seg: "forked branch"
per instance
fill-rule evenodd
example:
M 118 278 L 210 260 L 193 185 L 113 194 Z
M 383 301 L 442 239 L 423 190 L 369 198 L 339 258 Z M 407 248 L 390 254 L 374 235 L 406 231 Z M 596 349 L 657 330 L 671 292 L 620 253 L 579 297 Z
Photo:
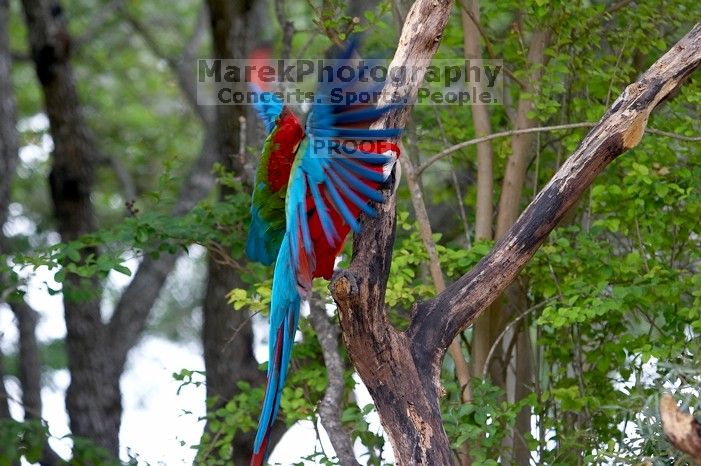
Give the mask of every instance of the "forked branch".
M 435 354 L 437 348 L 445 350 L 457 333 L 466 327 L 509 285 L 570 208 L 611 161 L 621 154 L 637 145 L 643 136 L 650 114 L 659 103 L 679 88 L 690 74 L 701 66 L 701 22 L 642 75 L 638 81 L 629 85 L 565 163 L 488 255 L 469 272 L 432 300 L 420 304 L 408 333 L 416 347 Z

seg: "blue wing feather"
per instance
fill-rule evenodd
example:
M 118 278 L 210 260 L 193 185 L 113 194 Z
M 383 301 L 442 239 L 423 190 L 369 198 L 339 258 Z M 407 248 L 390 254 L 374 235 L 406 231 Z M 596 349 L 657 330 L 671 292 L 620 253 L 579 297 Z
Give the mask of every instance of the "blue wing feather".
M 355 193 L 340 177 L 333 169 L 329 169 L 327 173 L 333 183 L 339 187 L 343 193 L 351 202 L 368 215 L 374 217 L 377 215 L 377 211 Z
M 351 212 L 345 202 L 338 193 L 334 185 L 333 180 L 330 179 L 325 182 L 325 184 L 333 201 L 335 206 L 343 218 L 346 222 L 351 228 L 355 232 L 360 232 L 360 226 Z
M 322 198 L 318 187 L 318 183 L 310 185 L 310 188 L 315 207 L 319 216 L 325 235 L 329 244 L 333 244 L 338 237 L 338 234 L 334 225 L 330 217 L 325 204 Z
M 341 166 L 335 166 L 333 169 L 358 192 L 363 195 L 376 202 L 381 202 L 385 199 L 382 194 L 376 190 L 368 186 L 353 174 Z

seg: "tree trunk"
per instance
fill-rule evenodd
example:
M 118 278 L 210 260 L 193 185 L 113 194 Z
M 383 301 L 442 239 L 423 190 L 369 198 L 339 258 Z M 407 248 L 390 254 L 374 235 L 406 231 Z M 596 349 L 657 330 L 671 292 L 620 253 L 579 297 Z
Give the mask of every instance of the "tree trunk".
M 72 69 L 69 64 L 70 52 L 70 39 L 60 5 L 39 0 L 23 0 L 24 13 L 29 32 L 29 40 L 36 71 L 42 88 L 54 146 L 49 182 L 57 227 L 63 241 L 71 241 L 95 230 L 96 224 L 94 212 L 90 197 L 95 178 L 94 165 L 97 152 L 96 144 L 85 123 L 81 110 Z M 66 340 L 71 381 L 66 396 L 66 405 L 70 418 L 71 431 L 75 435 L 90 438 L 114 455 L 118 455 L 118 438 L 122 409 L 119 387 L 119 374 L 114 371 L 111 362 L 109 348 L 102 344 L 107 336 L 101 318 L 99 306 L 101 285 L 97 278 L 85 279 L 68 273 L 63 284 L 63 296 L 67 334 Z M 98 252 L 92 248 L 81 250 L 82 258 Z
M 493 153 L 491 140 L 477 144 L 477 184 L 475 234 L 475 240 L 492 239 L 493 211 Z M 480 44 L 480 33 L 476 23 L 480 18 L 479 0 L 466 0 L 461 6 L 461 17 L 463 29 L 464 56 L 466 60 L 473 59 L 481 60 L 482 56 Z M 471 112 L 474 129 L 476 138 L 491 135 L 491 127 L 489 111 L 487 105 L 471 105 Z M 476 93 L 482 93 L 483 82 L 479 81 L 474 83 Z
M 179 255 L 163 255 L 157 261 L 145 256 L 122 296 L 109 323 L 103 325 L 99 310 L 99 298 L 103 285 L 95 280 L 80 281 L 69 275 L 64 286 L 64 299 L 68 334 L 67 339 L 71 385 L 67 394 L 67 403 L 73 434 L 88 437 L 116 454 L 121 413 L 119 382 L 129 351 L 139 340 L 145 328 L 149 313 Z M 93 179 L 93 162 L 99 150 L 83 120 L 69 61 L 71 44 L 60 4 L 43 0 L 27 0 L 23 2 L 33 57 L 45 97 L 45 103 L 55 146 L 51 176 L 52 197 L 62 239 L 68 241 L 94 229 L 96 224 L 90 201 L 90 192 Z M 213 112 L 197 111 L 207 129 L 200 155 L 182 185 L 173 215 L 180 215 L 186 212 L 211 190 L 214 178 L 210 173 L 212 164 L 221 158 L 218 141 L 230 128 L 213 128 Z M 189 67 L 183 66 L 175 70 L 185 98 L 195 95 Z M 200 28 L 196 30 L 177 63 L 191 63 L 197 47 Z

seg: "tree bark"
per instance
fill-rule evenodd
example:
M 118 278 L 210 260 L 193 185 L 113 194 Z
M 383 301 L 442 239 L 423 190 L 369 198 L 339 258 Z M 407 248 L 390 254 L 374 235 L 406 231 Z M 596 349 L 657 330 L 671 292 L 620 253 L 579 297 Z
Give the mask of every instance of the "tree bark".
M 428 265 L 432 280 L 437 293 L 444 291 L 446 287 L 444 275 L 440 265 L 440 261 L 433 238 L 433 234 L 422 192 L 415 171 L 414 165 L 410 157 L 402 157 L 400 160 L 410 193 L 413 206 L 419 229 L 419 233 L 428 255 Z M 457 378 L 460 388 L 461 399 L 465 402 L 471 401 L 470 375 L 468 366 L 463 354 L 459 338 L 455 338 L 449 347 L 449 352 L 454 362 Z
M 12 59 L 9 44 L 8 28 L 9 24 L 9 0 L 0 0 L 0 171 L 5 175 L 0 185 L 0 254 L 4 251 L 4 241 L 2 229 L 7 219 L 8 207 L 10 202 L 11 180 L 14 173 L 18 155 L 17 148 L 16 107 L 11 73 Z M 0 418 L 10 418 L 9 401 L 4 381 L 5 372 L 4 365 L 4 356 L 0 349 Z M 4 290 L 0 289 L 0 297 Z
M 8 34 L 9 18 L 9 4 L 7 0 L 0 0 L 0 167 L 4 174 L 3 181 L 0 185 L 0 254 L 8 254 L 8 244 L 3 232 L 3 227 L 6 221 L 11 195 L 11 187 L 18 158 L 18 138 L 16 124 L 16 105 L 11 73 L 12 63 Z M 18 321 L 19 339 L 19 379 L 22 391 L 22 402 L 25 420 L 40 419 L 42 414 L 41 385 L 41 363 L 36 335 L 37 313 L 20 297 L 16 297 L 8 303 Z M 0 351 L 0 418 L 10 418 L 9 405 L 9 398 L 4 382 L 5 373 L 2 354 Z M 43 466 L 52 466 L 58 462 L 58 458 L 46 441 L 44 445 L 44 453 L 39 463 Z M 0 272 L 0 281 L 7 283 L 6 277 Z M 4 296 L 4 290 L 0 289 L 0 296 Z
M 493 172 L 493 154 L 491 140 L 477 144 L 477 189 L 475 211 L 475 240 L 492 240 L 493 214 L 493 191 L 494 187 Z M 485 360 L 495 337 L 498 332 L 494 326 L 491 314 L 500 312 L 496 309 L 486 313 L 477 320 L 472 332 L 471 355 L 471 364 L 472 374 L 476 376 L 481 375 Z M 477 22 L 480 17 L 479 0 L 467 0 L 461 3 L 461 17 L 463 28 L 464 55 L 466 59 L 481 59 L 480 34 Z M 471 108 L 472 119 L 476 137 L 483 137 L 491 134 L 491 128 L 488 107 L 474 104 Z M 477 92 L 481 92 L 482 83 L 476 83 Z
M 74 299 L 86 287 L 75 277 L 69 276 L 65 285 L 64 301 L 68 334 L 67 339 L 71 385 L 67 394 L 67 403 L 73 434 L 89 437 L 116 455 L 121 412 L 119 382 L 129 351 L 139 340 L 145 329 L 149 313 L 179 255 L 164 255 L 158 260 L 145 257 L 118 303 L 112 318 L 107 325 L 102 324 L 99 308 L 100 283 L 95 280 L 87 281 L 93 292 L 88 299 Z M 70 40 L 60 5 L 39 0 L 28 0 L 23 3 L 27 23 L 31 32 L 29 37 L 38 76 L 43 89 L 55 146 L 51 179 L 52 195 L 62 240 L 69 241 L 93 230 L 96 224 L 90 200 L 94 161 L 101 154 L 83 119 L 70 64 Z M 208 131 L 199 156 L 183 183 L 173 214 L 178 215 L 185 213 L 210 191 L 214 181 L 210 168 L 218 158 L 213 133 Z M 182 57 L 193 55 L 189 43 Z M 188 96 L 187 82 L 182 82 L 184 96 Z
M 118 447 L 118 434 L 121 412 L 119 382 L 129 351 L 139 340 L 145 329 L 149 313 L 179 255 L 163 255 L 157 260 L 145 257 L 121 298 L 109 323 L 104 325 L 99 314 L 99 293 L 102 285 L 91 279 L 87 286 L 95 291 L 89 298 L 76 301 L 64 296 L 68 331 L 67 340 L 71 386 L 67 395 L 67 403 L 73 434 L 89 437 L 116 454 Z M 83 120 L 70 65 L 70 41 L 60 5 L 39 0 L 23 1 L 37 73 L 43 89 L 55 146 L 51 185 L 60 232 L 64 241 L 68 241 L 94 229 L 95 223 L 89 196 L 93 175 L 93 161 L 100 153 Z M 228 133 L 229 128 L 215 128 L 208 125 L 200 155 L 183 183 L 173 215 L 181 215 L 190 209 L 211 190 L 214 180 L 211 171 L 212 164 L 220 159 L 220 137 Z M 181 87 L 186 98 L 193 93 L 191 80 L 183 79 L 184 61 L 192 58 L 200 33 L 196 30 L 176 66 Z M 70 290 L 85 291 L 84 283 L 69 275 L 65 285 L 66 295 L 77 295 Z M 213 112 L 201 111 L 197 114 L 207 123 L 213 122 Z M 198 25 L 204 17 L 198 18 Z
M 422 319 L 415 319 L 407 332 L 414 338 L 422 341 L 425 348 L 446 348 L 453 334 L 467 326 L 515 277 L 567 211 L 588 187 L 599 173 L 616 157 L 637 145 L 642 137 L 650 114 L 659 103 L 682 85 L 686 78 L 701 65 L 701 23 L 699 23 L 635 82 L 629 85 L 546 186 L 540 192 L 529 206 L 488 255 L 479 262 L 473 269 L 447 288 L 445 292 L 433 299 L 417 306 L 417 313 Z
M 530 133 L 513 135 L 511 143 L 512 152 L 508 159 L 503 182 L 499 205 L 495 238 L 499 240 L 516 220 L 520 211 L 520 202 L 534 134 Z M 524 92 L 531 96 L 519 98 L 514 128 L 518 130 L 533 127 L 535 123 L 528 115 L 534 108 L 534 100 L 532 96 L 538 90 L 537 85 L 541 80 L 545 58 L 545 51 L 550 35 L 549 31 L 538 30 L 533 32 L 529 47 L 527 58 L 527 65 L 531 68 Z
M 629 85 L 565 163 L 488 255 L 466 274 L 433 299 L 416 305 L 409 328 L 400 333 L 388 323 L 384 307 L 384 294 L 391 261 L 395 221 L 395 200 L 389 191 L 387 202 L 378 206 L 379 216 L 372 219 L 361 216 L 363 231 L 354 238 L 353 256 L 349 269 L 336 277 L 329 286 L 338 306 L 344 339 L 353 362 L 372 395 L 392 444 L 399 465 L 420 464 L 453 464 L 447 438 L 441 424 L 438 398 L 441 393 L 440 370 L 445 351 L 457 333 L 463 330 L 504 291 L 566 213 L 604 168 L 619 155 L 637 145 L 643 135 L 649 115 L 661 100 L 680 87 L 687 77 L 701 65 L 701 22 L 635 82 Z M 409 56 L 419 59 L 431 54 L 445 24 L 450 6 L 449 2 L 434 4 L 418 0 L 407 17 L 395 60 L 407 63 Z M 404 123 L 407 108 L 393 112 L 379 124 L 385 127 Z M 412 88 L 398 89 L 393 92 L 412 95 Z
M 38 313 L 22 300 L 10 305 L 18 322 L 19 336 L 19 378 L 22 389 L 22 402 L 25 413 L 25 419 L 40 419 L 42 411 L 41 388 L 41 370 L 42 364 L 40 359 L 39 346 L 36 336 L 36 327 L 38 319 Z
M 493 152 L 491 140 L 477 144 L 477 187 L 475 213 L 475 240 L 491 240 L 494 214 L 493 204 L 494 186 L 493 161 Z M 479 28 L 480 14 L 480 7 L 479 0 L 461 0 L 461 18 L 463 29 L 463 35 L 464 55 L 465 59 L 482 59 L 482 53 L 480 45 L 481 37 Z M 492 328 L 492 320 L 489 311 L 476 321 L 472 334 L 471 351 L 471 367 L 473 376 L 481 376 L 486 357 L 492 344 L 495 332 Z M 488 136 L 491 134 L 491 125 L 488 107 L 483 105 L 471 105 L 471 113 L 476 138 Z M 483 85 L 481 81 L 476 84 L 476 92 L 481 93 Z M 469 466 L 471 459 L 462 462 L 463 466 Z
M 520 210 L 521 197 L 523 189 L 533 137 L 532 133 L 514 134 L 511 143 L 512 152 L 508 159 L 503 181 L 496 222 L 495 239 L 499 240 L 516 219 Z M 500 302 L 495 302 L 493 308 L 484 313 L 477 321 L 475 327 L 475 336 L 477 340 L 474 350 L 474 363 L 475 373 L 483 373 L 486 355 L 490 350 L 497 336 L 508 322 L 508 318 L 502 311 Z M 549 32 L 535 31 L 531 39 L 526 63 L 532 68 L 525 92 L 533 95 L 537 90 L 536 86 L 540 79 L 545 58 L 545 50 L 549 36 Z M 528 117 L 528 113 L 533 110 L 533 97 L 519 99 L 515 121 L 515 129 L 519 130 L 533 127 L 534 121 Z M 500 353 L 496 360 L 501 362 L 493 372 L 493 382 L 505 387 L 505 379 L 498 374 L 504 374 L 507 362 L 503 361 L 503 357 Z

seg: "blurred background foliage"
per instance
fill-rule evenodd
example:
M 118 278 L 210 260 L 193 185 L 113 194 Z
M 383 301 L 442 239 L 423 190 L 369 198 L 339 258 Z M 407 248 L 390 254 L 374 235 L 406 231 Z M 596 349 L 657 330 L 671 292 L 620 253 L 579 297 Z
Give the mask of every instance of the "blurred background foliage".
M 602 464 L 684 464 L 687 460 L 665 442 L 656 417 L 657 396 L 663 389 L 681 393 L 687 406 L 696 406 L 701 378 L 701 229 L 701 142 L 648 134 L 637 148 L 614 161 L 520 275 L 526 305 L 516 313 L 518 324 L 500 336 L 495 352 L 510 355 L 515 327 L 523 327 L 528 339 L 532 372 L 526 397 L 507 398 L 507 387 L 485 372 L 472 374 L 472 401 L 464 403 L 451 359 L 446 358 L 443 376 L 445 428 L 457 452 L 468 442 L 472 465 L 525 464 L 514 452 L 516 442 L 526 446 L 530 463 L 549 465 Z M 52 144 L 41 91 L 31 61 L 20 1 L 10 1 L 9 38 L 15 58 L 12 77 L 17 101 L 20 161 L 14 174 L 8 220 L 3 228 L 7 241 L 1 293 L 5 300 L 21 299 L 33 269 L 49 266 L 59 287 L 48 284 L 32 293 L 59 293 L 67 271 L 104 280 L 113 273 L 134 274 L 133 261 L 145 256 L 192 252 L 192 267 L 172 272 L 149 318 L 147 333 L 184 343 L 199 342 L 207 255 L 218 257 L 244 284 L 228 294 L 232 312 L 267 313 L 271 270 L 246 263 L 242 253 L 249 197 L 243 174 L 214 167 L 220 184 L 230 188 L 224 200 L 212 194 L 178 217 L 171 213 L 177 194 L 206 137 L 205 124 L 181 89 L 173 66 L 203 12 L 202 1 L 124 0 L 93 30 L 107 3 L 93 0 L 63 2 L 75 49 L 71 60 L 87 125 L 96 137 L 104 157 L 117 159 L 124 173 L 121 180 L 111 163 L 100 163 L 92 196 L 100 230 L 77 241 L 59 242 L 48 189 Z M 697 0 L 593 2 L 585 1 L 509 0 L 480 4 L 484 56 L 502 59 L 515 78 L 505 79 L 506 105 L 488 107 L 492 132 L 512 130 L 514 104 L 525 97 L 535 103 L 528 116 L 540 126 L 597 121 L 623 89 L 682 36 L 701 16 Z M 443 272 L 450 281 L 467 272 L 490 249 L 491 241 L 475 241 L 476 146 L 469 146 L 425 169 L 420 181 Z M 328 36 L 344 38 L 350 27 L 364 32 L 363 51 L 372 56 L 392 56 L 408 1 L 362 2 L 355 23 L 342 1 L 285 0 L 285 18 L 295 26 L 289 47 L 291 57 L 322 57 L 332 43 Z M 415 302 L 436 294 L 405 182 L 398 191 L 398 229 L 386 300 L 394 323 L 403 326 Z M 208 403 L 208 429 L 195 447 L 197 464 L 231 464 L 233 437 L 255 429 L 263 388 L 241 380 L 238 395 L 222 404 Z M 281 401 L 284 426 L 306 419 L 317 421 L 317 406 L 328 381 L 319 344 L 309 322 L 303 319 L 290 378 Z M 450 145 L 475 138 L 470 106 L 416 106 L 404 141 L 416 166 Z M 523 209 L 586 135 L 586 128 L 537 133 L 519 206 Z M 374 407 L 356 405 L 352 366 L 339 345 L 346 364 L 342 420 L 354 442 L 364 445 L 361 464 L 386 465 L 388 443 L 366 421 Z M 701 135 L 701 80 L 695 74 L 674 99 L 663 104 L 651 117 L 649 127 L 687 137 Z M 6 420 L 0 422 L 0 464 L 39 460 L 47 431 L 39 420 Z M 528 43 L 534 30 L 550 30 L 540 82 L 527 94 L 515 80 L 529 80 Z M 459 2 L 443 37 L 437 58 L 463 58 L 463 32 Z M 265 2 L 260 40 L 270 42 L 279 55 L 286 47 L 273 3 Z M 40 341 L 44 378 L 67 365 L 64 341 Z M 504 170 L 512 149 L 510 136 L 494 139 L 494 204 L 499 199 Z M 106 464 L 114 460 L 88 441 L 75 438 L 72 464 Z M 17 377 L 20 364 L 17 348 L 5 348 L 5 377 Z M 174 376 L 185 385 L 206 383 L 205 375 L 185 368 Z M 317 283 L 318 304 L 333 314 L 333 306 L 324 283 Z M 212 57 L 211 37 L 205 33 L 197 45 L 196 57 Z M 262 132 L 258 126 L 257 138 L 246 140 L 250 166 L 261 146 Z M 319 464 L 338 464 L 334 454 L 320 450 L 306 461 Z M 460 345 L 469 362 L 473 329 L 466 329 Z M 517 429 L 516 417 L 525 408 L 530 414 L 529 430 Z M 100 255 L 83 260 L 78 252 L 90 244 L 100 247 Z M 102 301 L 115 303 L 121 290 L 105 288 Z M 183 64 L 195 75 L 195 62 Z

